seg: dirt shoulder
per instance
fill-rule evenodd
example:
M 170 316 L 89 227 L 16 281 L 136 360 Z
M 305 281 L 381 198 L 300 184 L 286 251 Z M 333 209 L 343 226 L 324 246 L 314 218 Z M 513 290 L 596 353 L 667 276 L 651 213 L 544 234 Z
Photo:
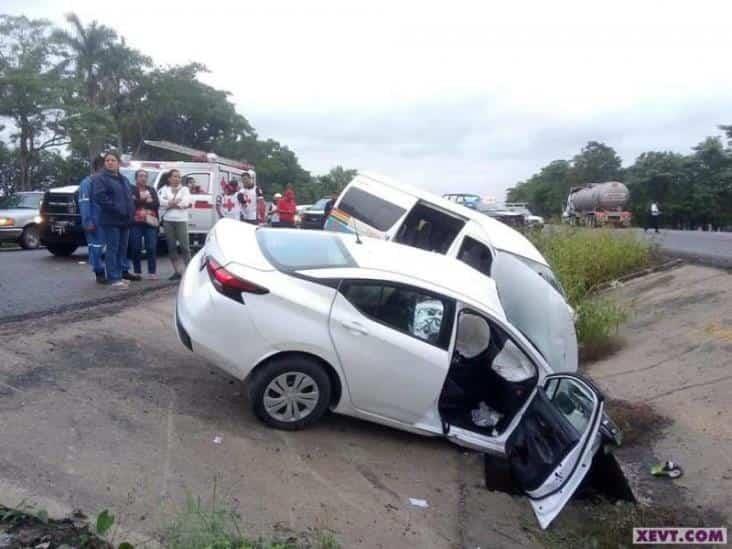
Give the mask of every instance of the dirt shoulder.
M 669 503 L 669 497 L 681 498 L 693 508 L 719 514 L 728 524 L 732 523 L 732 273 L 691 264 L 628 282 L 609 292 L 631 311 L 631 318 L 621 330 L 624 346 L 618 353 L 604 360 L 587 365 L 586 370 L 611 398 L 619 398 L 625 402 L 610 403 L 611 414 L 614 406 L 629 432 L 631 443 L 617 452 L 642 497 L 652 504 Z M 648 470 L 654 459 L 676 461 L 683 467 L 685 475 L 677 481 L 661 480 L 650 477 Z M 672 499 L 678 507 L 683 502 Z M 669 485 L 678 490 L 674 495 Z
M 244 530 L 251 536 L 316 529 L 330 531 L 346 547 L 461 547 L 469 540 L 476 546 L 507 547 L 532 544 L 517 527 L 521 514 L 533 519 L 528 501 L 482 490 L 482 462 L 446 441 L 426 438 L 335 415 L 309 430 L 290 433 L 265 428 L 250 414 L 239 384 L 210 367 L 178 343 L 171 327 L 173 298 L 165 291 L 120 304 L 115 303 L 0 327 L 0 504 L 11 507 L 30 502 L 54 516 L 80 509 L 92 516 L 108 508 L 126 530 L 155 537 L 190 495 L 208 501 L 216 483 L 219 502 L 240 513 Z M 427 510 L 409 505 L 409 497 L 428 500 Z

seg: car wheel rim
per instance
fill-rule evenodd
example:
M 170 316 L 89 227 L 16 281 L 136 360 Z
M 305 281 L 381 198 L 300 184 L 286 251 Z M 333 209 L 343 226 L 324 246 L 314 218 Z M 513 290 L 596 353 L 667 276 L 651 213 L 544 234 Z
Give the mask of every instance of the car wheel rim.
M 38 247 L 39 243 L 39 238 L 37 232 L 34 230 L 27 230 L 25 238 L 25 242 L 27 246 L 33 248 Z
M 263 399 L 264 408 L 269 416 L 277 420 L 285 422 L 294 422 L 305 418 L 311 414 L 318 404 L 319 398 L 319 390 L 316 382 L 308 375 L 301 372 L 287 372 L 276 377 L 266 387 Z

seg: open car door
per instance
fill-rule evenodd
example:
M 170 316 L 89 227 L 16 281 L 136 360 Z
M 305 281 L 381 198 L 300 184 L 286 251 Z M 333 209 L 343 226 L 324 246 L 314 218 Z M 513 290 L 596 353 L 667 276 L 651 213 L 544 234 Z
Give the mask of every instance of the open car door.
M 598 435 L 603 415 L 604 397 L 590 382 L 577 375 L 563 373 L 548 375 L 536 390 L 517 425 L 508 437 L 505 448 L 514 480 L 528 496 L 542 528 L 546 528 L 567 503 L 589 470 L 595 453 L 600 446 L 601 439 Z

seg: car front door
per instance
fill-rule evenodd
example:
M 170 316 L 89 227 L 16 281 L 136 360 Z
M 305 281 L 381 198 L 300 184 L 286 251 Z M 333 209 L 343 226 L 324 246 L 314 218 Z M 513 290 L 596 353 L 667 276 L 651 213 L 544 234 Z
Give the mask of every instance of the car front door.
M 344 370 L 353 406 L 361 412 L 438 432 L 442 430 L 436 411 L 436 403 L 445 380 L 450 363 L 448 351 L 455 314 L 455 304 L 453 300 L 419 288 L 384 281 L 362 280 L 347 280 L 342 282 L 331 309 L 330 326 L 331 337 Z
M 513 477 L 527 495 L 542 528 L 546 528 L 568 502 L 590 469 L 594 455 L 600 447 L 601 439 L 598 435 L 604 411 L 604 397 L 590 382 L 575 374 L 553 374 L 546 377 L 542 385 L 538 387 L 516 428 L 512 431 L 506 443 L 506 451 Z

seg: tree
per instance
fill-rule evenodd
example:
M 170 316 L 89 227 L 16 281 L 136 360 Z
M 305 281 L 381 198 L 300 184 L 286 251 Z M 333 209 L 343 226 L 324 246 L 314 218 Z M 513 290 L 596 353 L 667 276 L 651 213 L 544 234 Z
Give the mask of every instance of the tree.
M 578 183 L 583 184 L 585 183 L 602 182 L 619 179 L 621 177 L 622 161 L 613 148 L 596 141 L 590 141 L 572 161 L 572 166 Z
M 74 112 L 69 121 L 67 129 L 77 147 L 81 146 L 86 147 L 90 163 L 115 133 L 114 120 L 104 101 L 104 83 L 109 74 L 109 67 L 114 61 L 114 54 L 118 52 L 118 37 L 114 30 L 95 21 L 85 27 L 76 14 L 70 13 L 65 17 L 72 26 L 72 31 L 57 29 L 53 34 L 53 41 L 65 48 L 61 51 L 65 58 L 64 66 L 74 78 L 69 81 L 74 85 L 70 95 L 67 99 L 68 105 Z
M 322 175 L 315 178 L 315 183 L 318 187 L 319 196 L 317 198 L 329 196 L 335 193 L 340 193 L 351 181 L 357 174 L 357 170 L 351 169 L 345 169 L 341 166 L 336 166 L 330 170 L 327 174 Z
M 68 144 L 62 126 L 65 113 L 61 107 L 61 96 L 62 84 L 56 56 L 58 52 L 50 38 L 51 28 L 47 21 L 29 19 L 23 16 L 18 17 L 2 15 L 0 19 L 0 117 L 11 119 L 14 129 L 10 139 L 17 144 L 17 181 L 16 190 L 26 190 L 32 187 L 31 173 L 41 151 Z

